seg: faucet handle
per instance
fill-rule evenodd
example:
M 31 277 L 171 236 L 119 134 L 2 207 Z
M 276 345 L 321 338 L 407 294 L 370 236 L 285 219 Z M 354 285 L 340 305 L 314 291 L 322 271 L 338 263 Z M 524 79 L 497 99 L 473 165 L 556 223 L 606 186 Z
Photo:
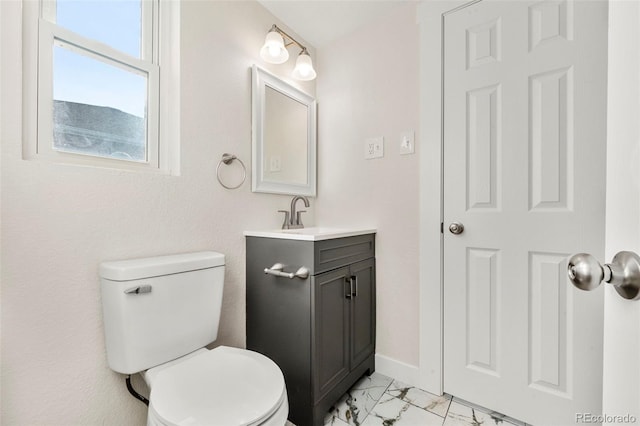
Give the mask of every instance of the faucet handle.
M 289 229 L 291 223 L 290 218 L 290 212 L 286 210 L 278 210 L 278 212 L 281 212 L 285 214 L 284 221 L 282 227 L 282 229 Z
M 304 226 L 301 219 L 301 213 L 307 212 L 305 210 L 301 210 L 296 212 L 296 221 L 295 225 L 299 226 L 299 227 L 303 228 Z

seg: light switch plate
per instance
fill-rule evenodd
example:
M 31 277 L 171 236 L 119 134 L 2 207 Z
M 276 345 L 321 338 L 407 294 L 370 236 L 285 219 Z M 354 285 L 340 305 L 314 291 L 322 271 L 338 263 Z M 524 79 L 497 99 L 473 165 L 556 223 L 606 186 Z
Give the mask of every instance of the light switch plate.
M 405 131 L 400 134 L 400 154 L 403 155 L 410 154 L 414 154 L 415 150 L 415 136 L 414 131 Z
M 364 149 L 365 147 L 365 154 L 364 158 L 369 159 L 380 158 L 384 156 L 384 139 L 381 135 L 381 137 L 371 138 L 366 139 Z

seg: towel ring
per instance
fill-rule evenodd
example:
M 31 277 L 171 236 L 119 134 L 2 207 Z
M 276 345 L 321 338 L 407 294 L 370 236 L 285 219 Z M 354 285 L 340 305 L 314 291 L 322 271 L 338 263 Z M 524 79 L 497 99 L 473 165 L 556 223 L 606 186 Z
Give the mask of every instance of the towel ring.
M 220 161 L 217 166 L 216 171 L 216 176 L 218 181 L 224 188 L 229 189 L 236 189 L 240 187 L 245 181 L 246 177 L 246 168 L 243 162 L 236 156 L 232 154 L 224 153 Z M 229 186 L 222 182 L 220 175 L 220 166 L 223 164 L 228 165 L 235 160 L 237 160 L 241 165 L 243 170 L 243 174 L 241 182 L 235 186 Z

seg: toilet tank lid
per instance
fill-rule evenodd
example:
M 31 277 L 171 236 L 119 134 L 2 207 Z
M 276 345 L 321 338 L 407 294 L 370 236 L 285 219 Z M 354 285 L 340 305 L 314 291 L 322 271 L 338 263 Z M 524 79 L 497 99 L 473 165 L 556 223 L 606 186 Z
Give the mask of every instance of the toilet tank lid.
M 118 261 L 101 262 L 99 269 L 99 273 L 102 278 L 113 281 L 126 281 L 172 274 L 192 271 L 222 266 L 225 264 L 225 257 L 223 254 L 211 251 L 205 251 L 201 252 L 188 253 Z

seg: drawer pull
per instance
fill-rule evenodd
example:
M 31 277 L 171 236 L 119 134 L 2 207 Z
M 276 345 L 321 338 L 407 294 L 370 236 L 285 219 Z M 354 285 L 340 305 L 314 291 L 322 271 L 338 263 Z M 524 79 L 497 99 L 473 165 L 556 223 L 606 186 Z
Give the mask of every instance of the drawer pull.
M 281 277 L 285 277 L 291 279 L 296 278 L 305 279 L 309 277 L 309 269 L 303 266 L 298 269 L 295 273 L 291 272 L 283 272 L 284 265 L 280 263 L 276 263 L 270 268 L 265 268 L 263 273 Z

